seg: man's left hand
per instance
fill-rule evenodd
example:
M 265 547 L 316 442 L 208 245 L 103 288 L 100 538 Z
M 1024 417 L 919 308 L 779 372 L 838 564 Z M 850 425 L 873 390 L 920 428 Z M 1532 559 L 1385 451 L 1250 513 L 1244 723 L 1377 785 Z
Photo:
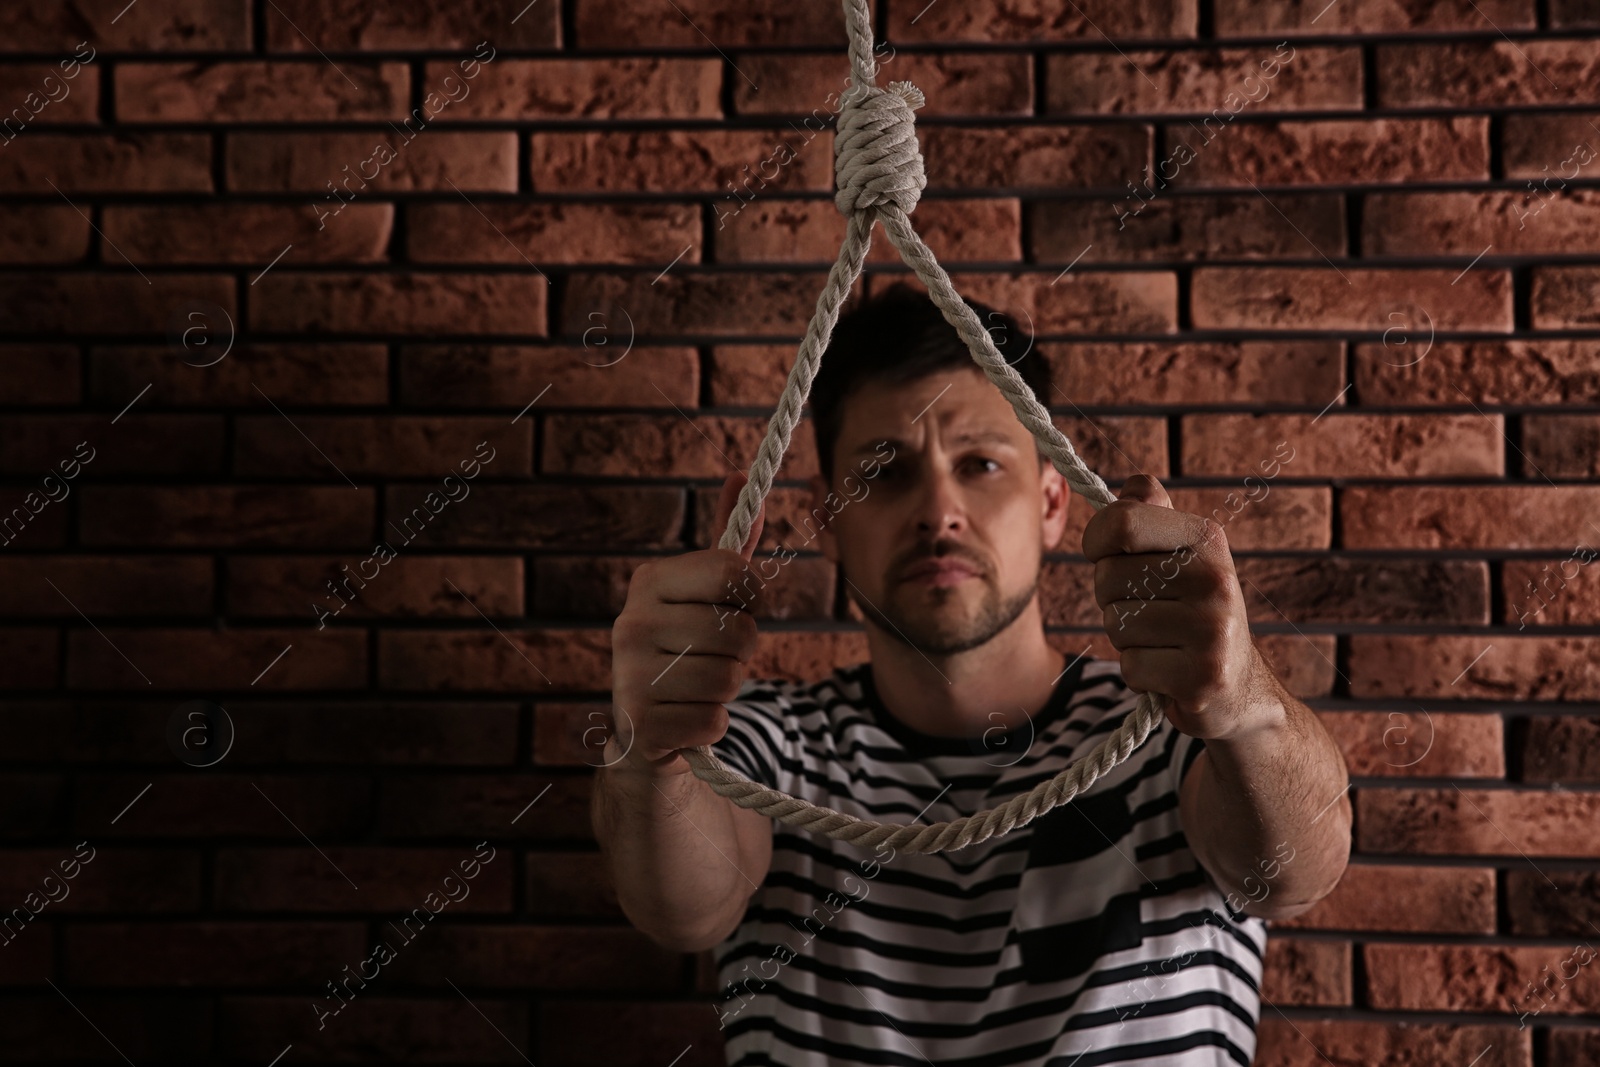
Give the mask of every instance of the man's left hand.
M 1095 566 L 1095 598 L 1104 611 L 1104 626 L 1113 646 L 1121 653 L 1121 674 L 1130 688 L 1163 695 L 1163 711 L 1181 733 L 1208 739 L 1226 739 L 1274 725 L 1285 716 L 1277 680 L 1253 643 L 1233 559 L 1221 524 L 1199 515 L 1175 510 L 1160 481 L 1146 474 L 1128 478 L 1118 499 L 1090 519 L 1083 536 L 1083 553 Z

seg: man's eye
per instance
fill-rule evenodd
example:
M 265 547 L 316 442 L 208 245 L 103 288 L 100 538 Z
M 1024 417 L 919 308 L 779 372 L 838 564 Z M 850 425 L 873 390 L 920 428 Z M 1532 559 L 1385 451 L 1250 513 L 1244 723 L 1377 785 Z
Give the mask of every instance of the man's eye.
M 1000 469 L 1000 464 L 996 461 L 983 457 L 973 457 L 973 462 L 984 464 L 991 464 L 996 472 Z M 992 471 L 985 471 L 985 473 L 992 473 Z

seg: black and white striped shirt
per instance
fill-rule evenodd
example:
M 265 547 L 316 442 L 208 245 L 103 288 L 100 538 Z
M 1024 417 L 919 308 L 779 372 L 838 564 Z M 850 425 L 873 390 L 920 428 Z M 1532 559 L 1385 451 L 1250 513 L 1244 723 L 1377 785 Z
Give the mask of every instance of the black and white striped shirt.
M 955 1067 L 1089 1067 L 1111 1063 L 1195 1067 L 1250 1063 L 1254 1056 L 1266 930 L 1264 920 L 1234 911 L 1189 848 L 1179 820 L 1178 785 L 1205 742 L 1179 733 L 1165 717 L 1132 756 L 1068 803 L 1007 834 L 955 851 L 922 855 L 848 845 L 774 822 L 772 865 L 737 930 L 715 950 L 719 988 L 715 1001 L 731 1067 L 840 1067 L 858 1064 Z M 1061 678 L 1048 703 L 1029 723 L 969 740 L 926 735 L 891 717 L 873 686 L 870 662 L 839 669 L 822 681 L 749 680 L 729 704 L 729 729 L 713 748 L 725 763 L 756 781 L 856 817 L 896 823 L 949 821 L 1002 803 L 1089 754 L 1138 702 L 1113 661 L 1080 657 Z

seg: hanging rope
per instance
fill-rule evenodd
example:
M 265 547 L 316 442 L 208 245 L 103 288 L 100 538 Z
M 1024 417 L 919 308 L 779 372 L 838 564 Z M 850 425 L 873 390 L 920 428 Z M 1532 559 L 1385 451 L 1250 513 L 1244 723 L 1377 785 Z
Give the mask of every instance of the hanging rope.
M 840 113 L 835 141 L 836 205 L 847 218 L 846 235 L 779 401 L 718 547 L 737 552 L 745 542 L 786 450 L 843 303 L 863 268 L 875 219 L 881 222 L 892 244 L 925 284 L 935 304 L 960 335 L 985 374 L 999 388 L 1070 486 L 1098 511 L 1114 500 L 1103 480 L 1087 468 L 1018 373 L 998 353 L 991 338 L 908 220 L 926 183 L 912 112 L 926 102 L 922 92 L 908 81 L 891 82 L 888 91 L 878 87 L 868 0 L 844 0 L 853 86 Z M 1048 781 L 1001 806 L 953 821 L 923 826 L 882 824 L 818 806 L 753 782 L 724 765 L 707 745 L 679 749 L 695 775 L 720 795 L 788 825 L 869 848 L 884 842 L 900 852 L 925 853 L 960 849 L 1006 833 L 1069 801 L 1127 758 L 1163 718 L 1155 694 L 1146 692 L 1118 728 L 1093 752 Z

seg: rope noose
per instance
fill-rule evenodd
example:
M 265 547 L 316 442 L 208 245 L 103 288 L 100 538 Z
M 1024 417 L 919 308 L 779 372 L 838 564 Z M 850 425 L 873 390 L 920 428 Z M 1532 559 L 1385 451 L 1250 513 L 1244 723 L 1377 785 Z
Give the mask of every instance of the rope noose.
M 1087 468 L 1016 370 L 999 355 L 990 336 L 908 220 L 926 183 L 912 112 L 925 103 L 924 94 L 908 81 L 891 82 L 888 91 L 877 86 L 868 0 L 844 0 L 853 84 L 840 111 L 835 140 L 836 204 L 847 219 L 847 232 L 783 391 L 717 547 L 737 552 L 743 545 L 787 448 L 842 305 L 863 268 L 874 220 L 881 221 L 892 244 L 921 279 L 946 320 L 957 330 L 985 374 L 1003 393 L 1069 485 L 1099 511 L 1114 500 L 1103 480 Z M 870 848 L 884 842 L 900 852 L 925 853 L 960 849 L 1006 833 L 1069 801 L 1131 755 L 1163 718 L 1155 694 L 1146 692 L 1121 724 L 1093 752 L 1030 791 L 996 808 L 952 821 L 923 826 L 881 824 L 822 807 L 755 783 L 723 764 L 708 745 L 679 749 L 696 776 L 737 805 L 818 834 Z

